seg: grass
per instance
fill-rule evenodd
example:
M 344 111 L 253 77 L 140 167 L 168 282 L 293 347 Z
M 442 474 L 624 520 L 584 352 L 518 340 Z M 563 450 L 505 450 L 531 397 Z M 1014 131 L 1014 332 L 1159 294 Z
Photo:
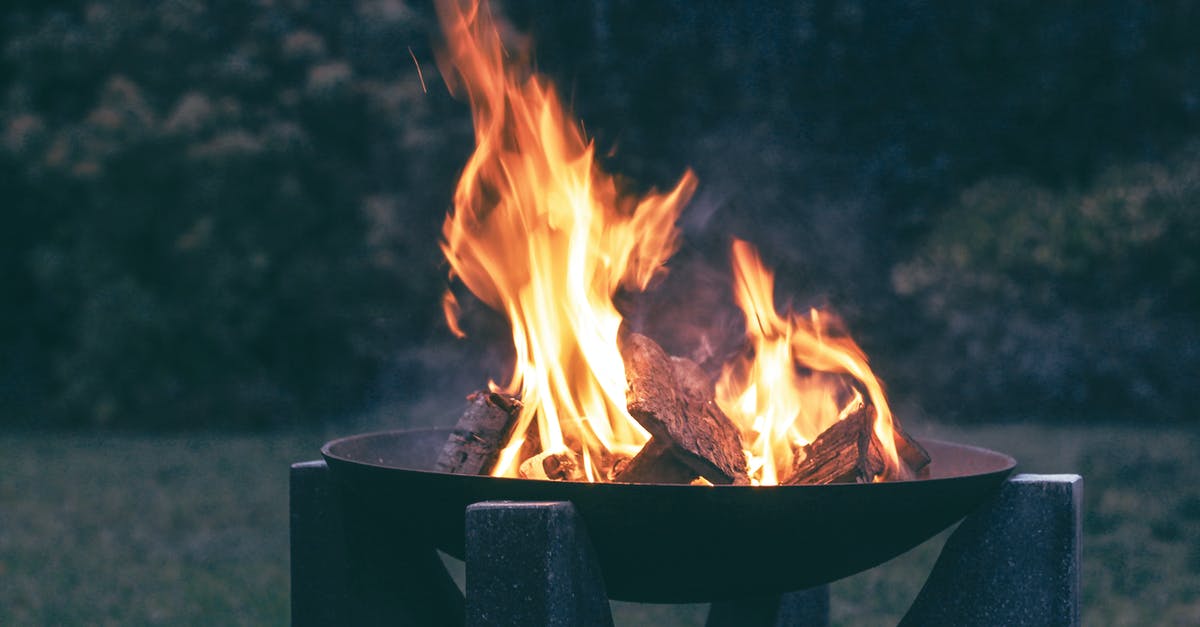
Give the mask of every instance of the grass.
M 140 624 L 285 624 L 288 608 L 287 468 L 290 461 L 312 457 L 318 443 L 297 437 L 245 437 L 209 436 L 188 438 L 19 436 L 0 438 L 4 452 L 0 484 L 0 625 L 56 624 L 121 625 Z
M 187 437 L 2 435 L 3 461 L 0 470 L 0 625 L 57 624 L 119 625 L 140 624 L 285 624 L 288 618 L 287 467 L 292 462 L 316 457 L 319 446 L 331 434 L 315 432 L 257 436 L 210 435 Z M 1010 425 L 993 427 L 927 426 L 917 433 L 994 448 L 1015 454 L 1025 472 L 1079 472 L 1085 476 L 1084 624 L 1127 625 L 1200 625 L 1200 433 L 1194 430 L 1121 427 L 1054 427 Z M 835 625 L 893 625 L 917 593 L 945 534 L 885 565 L 834 584 L 832 606 Z M 614 604 L 617 624 L 702 625 L 705 607 Z

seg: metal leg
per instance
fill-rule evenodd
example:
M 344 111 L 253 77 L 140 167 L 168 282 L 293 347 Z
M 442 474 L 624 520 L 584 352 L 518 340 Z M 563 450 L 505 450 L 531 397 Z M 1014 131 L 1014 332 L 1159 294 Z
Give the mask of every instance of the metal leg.
M 467 625 L 508 625 L 519 627 L 561 625 L 612 626 L 612 619 L 603 578 L 592 551 L 591 543 L 573 505 L 567 502 L 485 502 L 468 506 L 466 513 Z
M 330 484 L 327 467 L 324 460 L 292 464 L 290 474 L 290 526 L 291 614 L 293 627 L 316 627 L 335 624 L 344 619 L 348 610 L 348 574 L 341 511 Z
M 829 588 L 827 584 L 778 596 L 772 596 L 716 602 L 712 604 L 705 627 L 827 627 L 829 623 Z
M 929 577 L 910 610 L 900 623 L 901 627 L 933 625 L 978 626 L 1010 625 L 1073 626 L 1080 625 L 1080 593 L 1082 477 L 1075 475 L 1019 475 L 1008 481 L 994 500 L 966 518 L 947 541 Z
M 291 481 L 292 624 L 298 626 L 373 625 L 461 625 L 463 620 L 463 598 L 432 546 L 413 544 L 412 534 L 398 528 L 386 533 L 377 527 L 384 522 L 368 517 L 348 518 L 341 513 L 347 511 L 333 488 L 326 463 L 319 461 L 292 465 Z M 369 544 L 359 541 L 370 537 Z
M 949 538 L 924 586 L 900 626 L 1042 625 L 1074 627 L 1080 625 L 1080 591 L 1082 478 L 1077 475 L 1018 475 L 1003 485 L 996 498 L 966 518 Z M 405 533 L 381 533 L 370 520 L 345 520 L 323 461 L 294 464 L 291 471 L 291 526 L 292 624 L 299 626 L 355 624 L 445 625 L 464 623 L 463 600 L 431 546 L 413 546 Z M 486 502 L 469 506 L 466 513 L 467 598 L 465 612 L 467 625 L 613 625 L 604 582 L 583 523 L 569 502 Z M 707 626 L 823 626 L 829 625 L 829 588 L 822 586 L 785 595 L 714 603 Z M 356 547 L 355 538 L 376 538 L 371 547 Z M 379 537 L 395 538 L 382 547 Z

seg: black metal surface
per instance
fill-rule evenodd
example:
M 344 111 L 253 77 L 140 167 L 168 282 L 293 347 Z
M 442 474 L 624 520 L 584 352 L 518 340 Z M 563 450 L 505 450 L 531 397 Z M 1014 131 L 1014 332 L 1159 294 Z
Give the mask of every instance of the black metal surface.
M 293 627 L 327 627 L 331 625 L 353 625 L 357 627 L 404 625 L 464 625 L 464 599 L 432 545 L 411 542 L 402 534 L 388 534 L 376 518 L 345 516 L 325 461 L 293 464 L 290 477 L 292 620 Z
M 929 479 L 890 483 L 760 487 L 574 483 L 455 475 L 429 471 L 450 431 L 432 429 L 361 434 L 328 442 L 321 450 L 342 492 L 346 516 L 371 522 L 372 533 L 430 543 L 458 558 L 463 556 L 464 514 L 467 504 L 490 500 L 571 501 L 587 525 L 612 599 L 648 602 L 697 602 L 793 591 L 832 581 L 884 562 L 950 526 L 991 496 L 1016 465 L 1008 455 L 969 446 L 928 440 L 921 441 L 933 458 Z M 361 546 L 390 539 L 358 537 Z

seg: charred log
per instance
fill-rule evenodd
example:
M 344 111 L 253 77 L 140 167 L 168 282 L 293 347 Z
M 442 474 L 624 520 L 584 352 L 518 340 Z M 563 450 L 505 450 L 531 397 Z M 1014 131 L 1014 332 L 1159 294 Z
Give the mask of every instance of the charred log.
M 893 427 L 895 435 L 895 443 L 898 455 L 903 463 L 918 477 L 928 476 L 929 471 L 928 466 L 931 461 L 930 455 L 919 443 L 900 427 L 898 423 L 893 422 Z
M 749 483 L 739 430 L 713 401 L 712 384 L 695 363 L 686 360 L 670 358 L 657 343 L 642 334 L 630 333 L 622 337 L 621 350 L 626 369 L 627 389 L 627 406 L 630 413 L 652 436 L 651 442 L 613 478 L 620 481 L 687 483 L 699 475 L 714 484 Z
M 468 397 L 469 404 L 451 433 L 435 465 L 435 469 L 441 472 L 476 475 L 489 473 L 496 464 L 500 451 L 511 436 L 521 409 L 520 401 L 510 396 L 479 390 Z
M 630 483 L 665 483 L 688 484 L 700 474 L 690 466 L 683 462 L 674 452 L 674 447 L 669 443 L 654 437 L 647 442 L 639 453 L 626 463 L 614 467 L 611 480 Z
M 575 454 L 570 449 L 557 452 L 546 451 L 530 457 L 520 464 L 519 473 L 523 478 L 563 481 L 580 480 L 584 478 L 584 474 L 577 461 Z
M 791 474 L 783 483 L 791 484 L 866 483 L 872 481 L 885 470 L 884 454 L 874 434 L 874 411 L 868 406 L 863 406 L 849 416 L 837 422 L 819 435 L 816 440 L 802 449 Z
M 681 429 L 674 437 L 679 449 L 695 455 L 696 459 L 688 464 L 698 469 L 706 465 L 712 466 L 711 472 L 730 477 L 731 484 L 749 484 L 746 466 L 746 459 L 739 427 L 716 405 L 714 383 L 695 362 L 685 358 L 671 357 L 672 370 L 680 392 L 686 429 Z M 709 472 L 699 471 L 698 474 L 715 482 Z

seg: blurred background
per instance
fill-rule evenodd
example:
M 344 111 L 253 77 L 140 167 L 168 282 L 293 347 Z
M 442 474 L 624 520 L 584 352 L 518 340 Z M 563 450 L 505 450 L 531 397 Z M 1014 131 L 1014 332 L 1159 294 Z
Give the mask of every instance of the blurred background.
M 0 435 L 9 467 L 0 477 L 0 623 L 283 622 L 287 612 L 286 464 L 314 457 L 325 438 L 365 429 L 453 423 L 464 395 L 502 373 L 508 331 L 498 317 L 467 301 L 468 340 L 453 340 L 438 303 L 448 271 L 436 244 L 455 180 L 473 145 L 467 104 L 448 95 L 433 61 L 438 37 L 430 1 L 208 0 L 53 2 L 12 0 L 0 18 Z M 1106 624 L 1200 623 L 1200 505 L 1199 430 L 1192 408 L 1200 355 L 1200 8 L 1189 2 L 955 2 L 598 0 L 565 3 L 509 0 L 495 5 L 532 38 L 538 68 L 552 77 L 614 170 L 640 188 L 670 185 L 687 167 L 696 170 L 701 188 L 682 218 L 685 242 L 656 291 L 629 300 L 629 321 L 686 355 L 700 328 L 740 332 L 726 277 L 730 237 L 749 239 L 778 271 L 778 301 L 836 311 L 866 351 L 910 430 L 1003 448 L 1032 470 L 1084 473 L 1087 483 L 1086 615 Z M 850 625 L 893 620 L 924 577 L 897 570 L 835 588 L 835 619 Z

